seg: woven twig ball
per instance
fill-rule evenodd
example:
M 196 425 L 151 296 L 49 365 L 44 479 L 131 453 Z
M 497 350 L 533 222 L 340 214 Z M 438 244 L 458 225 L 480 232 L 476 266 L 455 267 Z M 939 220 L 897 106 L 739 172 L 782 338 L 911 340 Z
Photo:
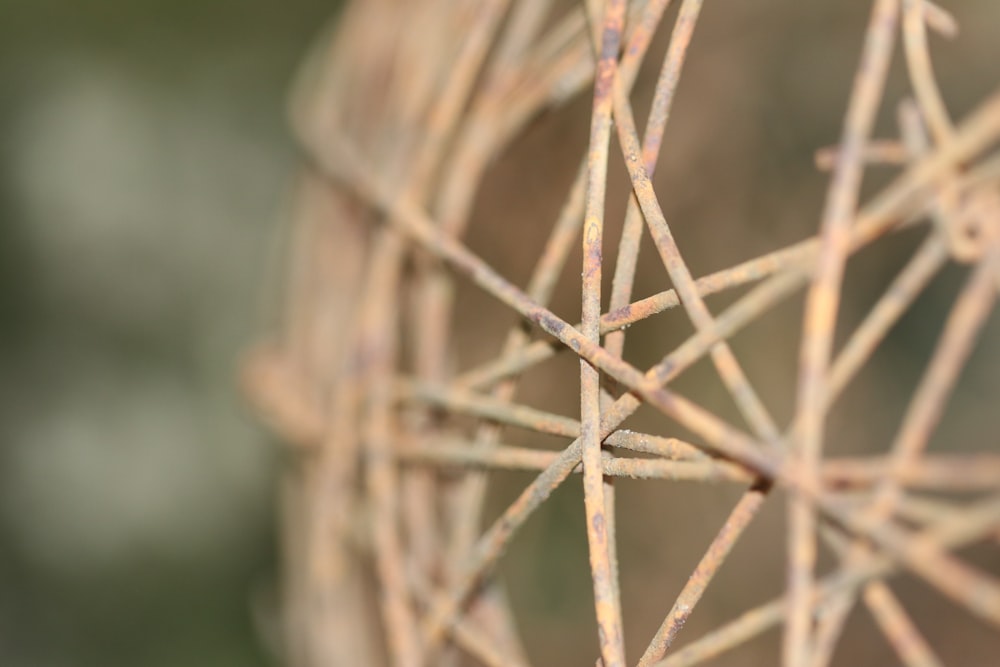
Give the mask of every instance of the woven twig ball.
M 262 416 L 292 448 L 283 502 L 285 643 L 289 665 L 484 665 L 576 664 L 565 655 L 525 649 L 519 637 L 532 616 L 505 593 L 504 556 L 526 523 L 559 489 L 583 485 L 573 517 L 586 533 L 570 556 L 552 546 L 557 528 L 533 535 L 540 558 L 585 563 L 591 583 L 577 591 L 592 630 L 557 639 L 606 667 L 704 664 L 779 626 L 785 667 L 821 667 L 831 661 L 852 607 L 864 605 L 866 626 L 883 635 L 898 664 L 943 665 L 924 604 L 914 616 L 892 578 L 903 572 L 935 591 L 935 613 L 961 614 L 991 638 L 1000 624 L 1000 582 L 987 569 L 997 558 L 970 560 L 964 547 L 996 541 L 1000 514 L 1000 461 L 994 433 L 970 430 L 967 447 L 940 441 L 939 421 L 990 319 L 1000 281 L 1000 157 L 990 151 L 1000 137 L 1000 93 L 986 98 L 960 119 L 952 119 L 931 68 L 927 33 L 955 36 L 956 22 L 942 7 L 925 0 L 874 0 L 847 98 L 840 133 L 817 145 L 815 177 L 827 179 L 823 207 L 812 210 L 811 232 L 785 244 L 748 209 L 713 218 L 713 200 L 740 186 L 729 172 L 704 166 L 745 115 L 712 102 L 711 86 L 687 70 L 720 55 L 696 49 L 700 22 L 718 3 L 700 1 L 358 0 L 345 7 L 332 34 L 318 44 L 300 78 L 291 110 L 306 162 L 295 199 L 281 309 L 267 338 L 247 359 L 245 383 Z M 713 612 L 719 622 L 700 638 L 680 631 L 729 560 L 754 557 L 739 570 L 749 590 L 758 571 L 776 567 L 785 577 L 762 606 Z M 866 372 L 892 333 L 908 326 L 931 340 L 909 381 L 881 385 Z M 703 541 L 670 531 L 656 557 L 630 550 L 627 536 L 655 530 L 671 517 L 715 535 Z M 767 507 L 778 507 L 772 538 L 749 554 L 731 550 Z M 944 272 L 954 287 L 942 316 L 914 314 L 915 304 Z M 745 82 L 736 63 L 719 67 L 718 85 L 735 101 Z M 667 508 L 629 488 L 678 488 Z M 908 89 L 886 85 L 895 62 Z M 857 447 L 858 433 L 875 440 L 872 448 Z M 708 379 L 684 384 L 690 368 Z M 668 597 L 658 577 L 677 583 Z M 987 656 L 960 664 L 994 664 Z

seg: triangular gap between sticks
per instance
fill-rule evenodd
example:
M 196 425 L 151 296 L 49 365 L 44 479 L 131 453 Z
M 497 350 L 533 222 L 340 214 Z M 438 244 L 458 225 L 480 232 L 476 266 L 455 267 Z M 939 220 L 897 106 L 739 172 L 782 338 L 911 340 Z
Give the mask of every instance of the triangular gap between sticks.
M 865 455 L 886 452 L 894 436 L 913 387 L 918 382 L 931 348 L 889 372 L 901 332 L 910 329 L 905 323 L 922 312 L 927 293 L 940 280 L 940 275 L 931 279 L 931 283 L 893 326 L 865 363 L 832 403 L 827 414 L 824 456 Z M 885 295 L 891 284 L 906 267 L 927 235 L 927 227 L 922 225 L 917 228 L 894 233 L 890 238 L 863 248 L 849 258 L 846 266 L 831 365 L 835 364 L 849 341 L 868 315 L 873 305 Z M 932 317 L 913 329 L 935 341 L 940 331 L 941 317 Z
M 560 486 L 552 495 L 529 519 L 511 542 L 497 568 L 497 574 L 504 583 L 530 664 L 560 664 L 571 659 L 577 664 L 593 659 L 598 650 L 596 623 L 594 616 L 591 578 L 587 546 L 581 476 L 574 475 Z M 487 503 L 487 526 L 504 510 L 535 476 L 524 472 L 495 477 Z

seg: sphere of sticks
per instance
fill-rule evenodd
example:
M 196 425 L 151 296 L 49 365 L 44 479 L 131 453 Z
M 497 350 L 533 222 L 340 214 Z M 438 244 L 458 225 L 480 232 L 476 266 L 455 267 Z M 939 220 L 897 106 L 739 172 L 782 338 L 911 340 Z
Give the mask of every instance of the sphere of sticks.
M 934 435 L 953 390 L 993 309 L 1000 273 L 1000 160 L 987 152 L 1000 138 L 1000 95 L 993 94 L 958 123 L 950 118 L 930 66 L 926 32 L 955 34 L 955 19 L 928 0 L 875 0 L 838 142 L 815 155 L 830 180 L 816 235 L 712 272 L 695 274 L 654 175 L 702 9 L 702 0 L 590 1 L 566 6 L 546 0 L 358 0 L 349 4 L 303 68 L 292 105 L 294 129 L 308 159 L 296 191 L 281 303 L 274 328 L 245 361 L 244 384 L 261 416 L 294 449 L 283 490 L 285 647 L 289 664 L 313 667 L 343 665 L 530 664 L 517 630 L 522 613 L 509 600 L 497 568 L 525 522 L 569 480 L 580 479 L 595 634 L 590 650 L 604 667 L 623 667 L 627 643 L 642 646 L 638 664 L 678 667 L 706 662 L 780 625 L 782 665 L 795 667 L 828 665 L 855 600 L 864 603 L 903 664 L 943 664 L 889 583 L 890 574 L 913 574 L 994 632 L 1000 625 L 1000 583 L 957 553 L 968 545 L 996 539 L 1000 513 L 1000 458 L 995 450 L 933 452 Z M 731 504 L 693 570 L 663 561 L 680 581 L 674 600 L 645 600 L 661 622 L 651 637 L 625 640 L 630 607 L 621 601 L 631 556 L 618 550 L 618 494 L 628 482 L 703 484 Z M 931 281 L 950 263 L 968 264 L 965 278 L 895 428 L 880 451 L 845 456 L 843 432 L 830 430 L 830 413 L 879 348 Z M 785 540 L 770 544 L 769 563 L 782 562 L 787 586 L 765 603 L 677 649 L 673 643 L 750 523 L 765 507 L 783 504 Z M 562 203 L 532 211 L 526 190 L 506 194 L 489 214 L 477 202 L 507 153 L 555 111 L 588 99 L 589 126 L 577 144 L 558 146 L 565 173 L 537 186 Z M 731 339 L 798 297 L 784 349 L 795 372 L 791 396 L 778 397 Z M 856 321 L 844 319 L 842 303 L 854 253 L 889 243 L 904 249 L 906 263 Z M 683 336 L 635 356 L 625 348 L 627 328 L 674 309 Z M 711 398 L 678 387 L 678 377 L 700 363 L 721 380 L 732 410 L 722 415 Z M 886 81 L 898 39 L 913 98 L 886 99 Z M 633 94 L 641 69 L 660 38 L 666 45 L 650 97 Z M 658 272 L 659 287 L 636 297 L 641 245 Z M 876 113 L 899 102 L 898 137 L 875 137 Z M 491 493 L 504 470 L 531 475 L 500 503 Z M 895 170 L 885 186 L 863 198 L 861 180 L 871 167 Z M 556 148 L 534 147 L 545 179 Z M 578 302 L 556 307 L 568 278 Z M 837 561 L 829 574 L 820 573 L 821 548 Z M 626 186 L 613 206 L 615 172 Z M 724 292 L 730 300 L 709 308 L 707 298 Z M 515 278 L 487 258 L 506 258 Z M 551 410 L 556 393 L 572 411 Z M 489 307 L 508 323 L 497 328 Z M 657 416 L 637 423 L 638 410 Z

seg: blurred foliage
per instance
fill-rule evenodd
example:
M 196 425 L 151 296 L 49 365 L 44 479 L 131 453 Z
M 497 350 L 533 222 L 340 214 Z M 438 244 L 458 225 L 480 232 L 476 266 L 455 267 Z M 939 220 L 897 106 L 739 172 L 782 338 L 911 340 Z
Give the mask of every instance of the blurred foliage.
M 274 621 L 276 543 L 273 508 L 275 451 L 252 425 L 233 389 L 237 353 L 260 325 L 260 288 L 272 263 L 275 223 L 297 162 L 285 122 L 285 97 L 296 64 L 337 3 L 301 0 L 289 3 L 162 1 L 3 0 L 0 4 L 0 386 L 0 663 L 6 666 L 117 665 L 253 665 L 274 663 L 265 643 Z

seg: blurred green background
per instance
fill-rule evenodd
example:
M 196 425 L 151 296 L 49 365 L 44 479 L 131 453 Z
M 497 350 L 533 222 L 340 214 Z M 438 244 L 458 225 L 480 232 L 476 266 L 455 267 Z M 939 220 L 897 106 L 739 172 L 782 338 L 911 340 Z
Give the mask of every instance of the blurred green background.
M 277 452 L 248 419 L 234 388 L 236 355 L 260 328 L 261 292 L 278 232 L 277 220 L 297 159 L 285 122 L 286 91 L 298 61 L 338 3 L 310 0 L 279 3 L 236 0 L 0 0 L 0 533 L 0 665 L 15 667 L 98 665 L 254 665 L 274 663 L 265 644 L 273 610 L 276 552 L 272 486 Z
M 299 161 L 284 118 L 288 85 L 312 38 L 336 11 L 337 1 L 0 0 L 0 659 L 2 667 L 274 665 L 277 553 L 274 502 L 279 454 L 250 418 L 234 388 L 238 354 L 260 331 L 280 260 L 283 212 Z M 671 220 L 692 220 L 677 235 L 696 273 L 706 273 L 813 233 L 827 180 L 812 168 L 812 151 L 836 140 L 870 2 L 770 0 L 753 3 L 708 2 L 685 75 L 658 184 Z M 593 657 L 592 624 L 579 490 L 569 490 L 530 523 L 505 564 L 530 651 L 540 665 Z M 623 509 L 664 508 L 655 520 L 623 523 L 623 561 L 634 568 L 622 589 L 638 610 L 634 644 L 651 633 L 736 496 L 734 489 L 674 487 L 622 492 Z M 923 300 L 919 317 L 892 338 L 881 371 L 851 398 L 840 422 L 840 455 L 886 444 L 963 274 L 954 270 Z M 539 122 L 497 165 L 477 204 L 498 219 L 557 206 L 547 185 L 557 161 L 571 171 L 573 158 L 548 147 L 586 138 L 586 103 Z M 952 45 L 931 39 L 951 111 L 959 118 L 997 85 L 999 3 L 993 0 L 950 3 L 964 29 Z M 775 548 L 785 507 L 775 500 L 736 554 L 743 566 L 726 569 L 694 618 L 685 641 L 782 590 L 783 551 Z M 783 421 L 789 418 L 799 312 L 794 307 L 737 340 L 736 349 Z M 945 429 L 946 441 L 980 449 L 1000 365 L 996 351 L 978 355 Z M 845 304 L 845 321 L 856 323 L 914 246 L 912 235 L 890 251 L 861 259 Z M 909 601 L 954 656 L 996 645 L 995 638 L 962 615 L 940 620 L 941 599 L 919 593 Z M 487 216 L 468 242 L 509 274 L 523 278 L 533 259 Z M 847 654 L 855 665 L 886 664 L 892 654 L 863 617 Z M 633 354 L 652 359 L 683 316 L 635 329 Z M 879 131 L 888 135 L 906 77 L 897 59 Z M 500 340 L 511 317 L 468 319 Z M 525 395 L 573 415 L 575 395 L 534 396 Z M 663 289 L 660 267 L 640 274 L 640 295 Z M 528 478 L 518 476 L 495 492 L 495 512 Z M 702 395 L 713 373 L 707 370 L 682 386 Z M 609 210 L 622 211 L 625 191 L 621 173 Z M 646 73 L 637 109 L 647 105 L 653 70 Z M 755 653 L 762 665 L 775 657 L 774 641 Z M 558 305 L 573 313 L 576 292 Z M 719 390 L 705 400 L 722 410 Z

